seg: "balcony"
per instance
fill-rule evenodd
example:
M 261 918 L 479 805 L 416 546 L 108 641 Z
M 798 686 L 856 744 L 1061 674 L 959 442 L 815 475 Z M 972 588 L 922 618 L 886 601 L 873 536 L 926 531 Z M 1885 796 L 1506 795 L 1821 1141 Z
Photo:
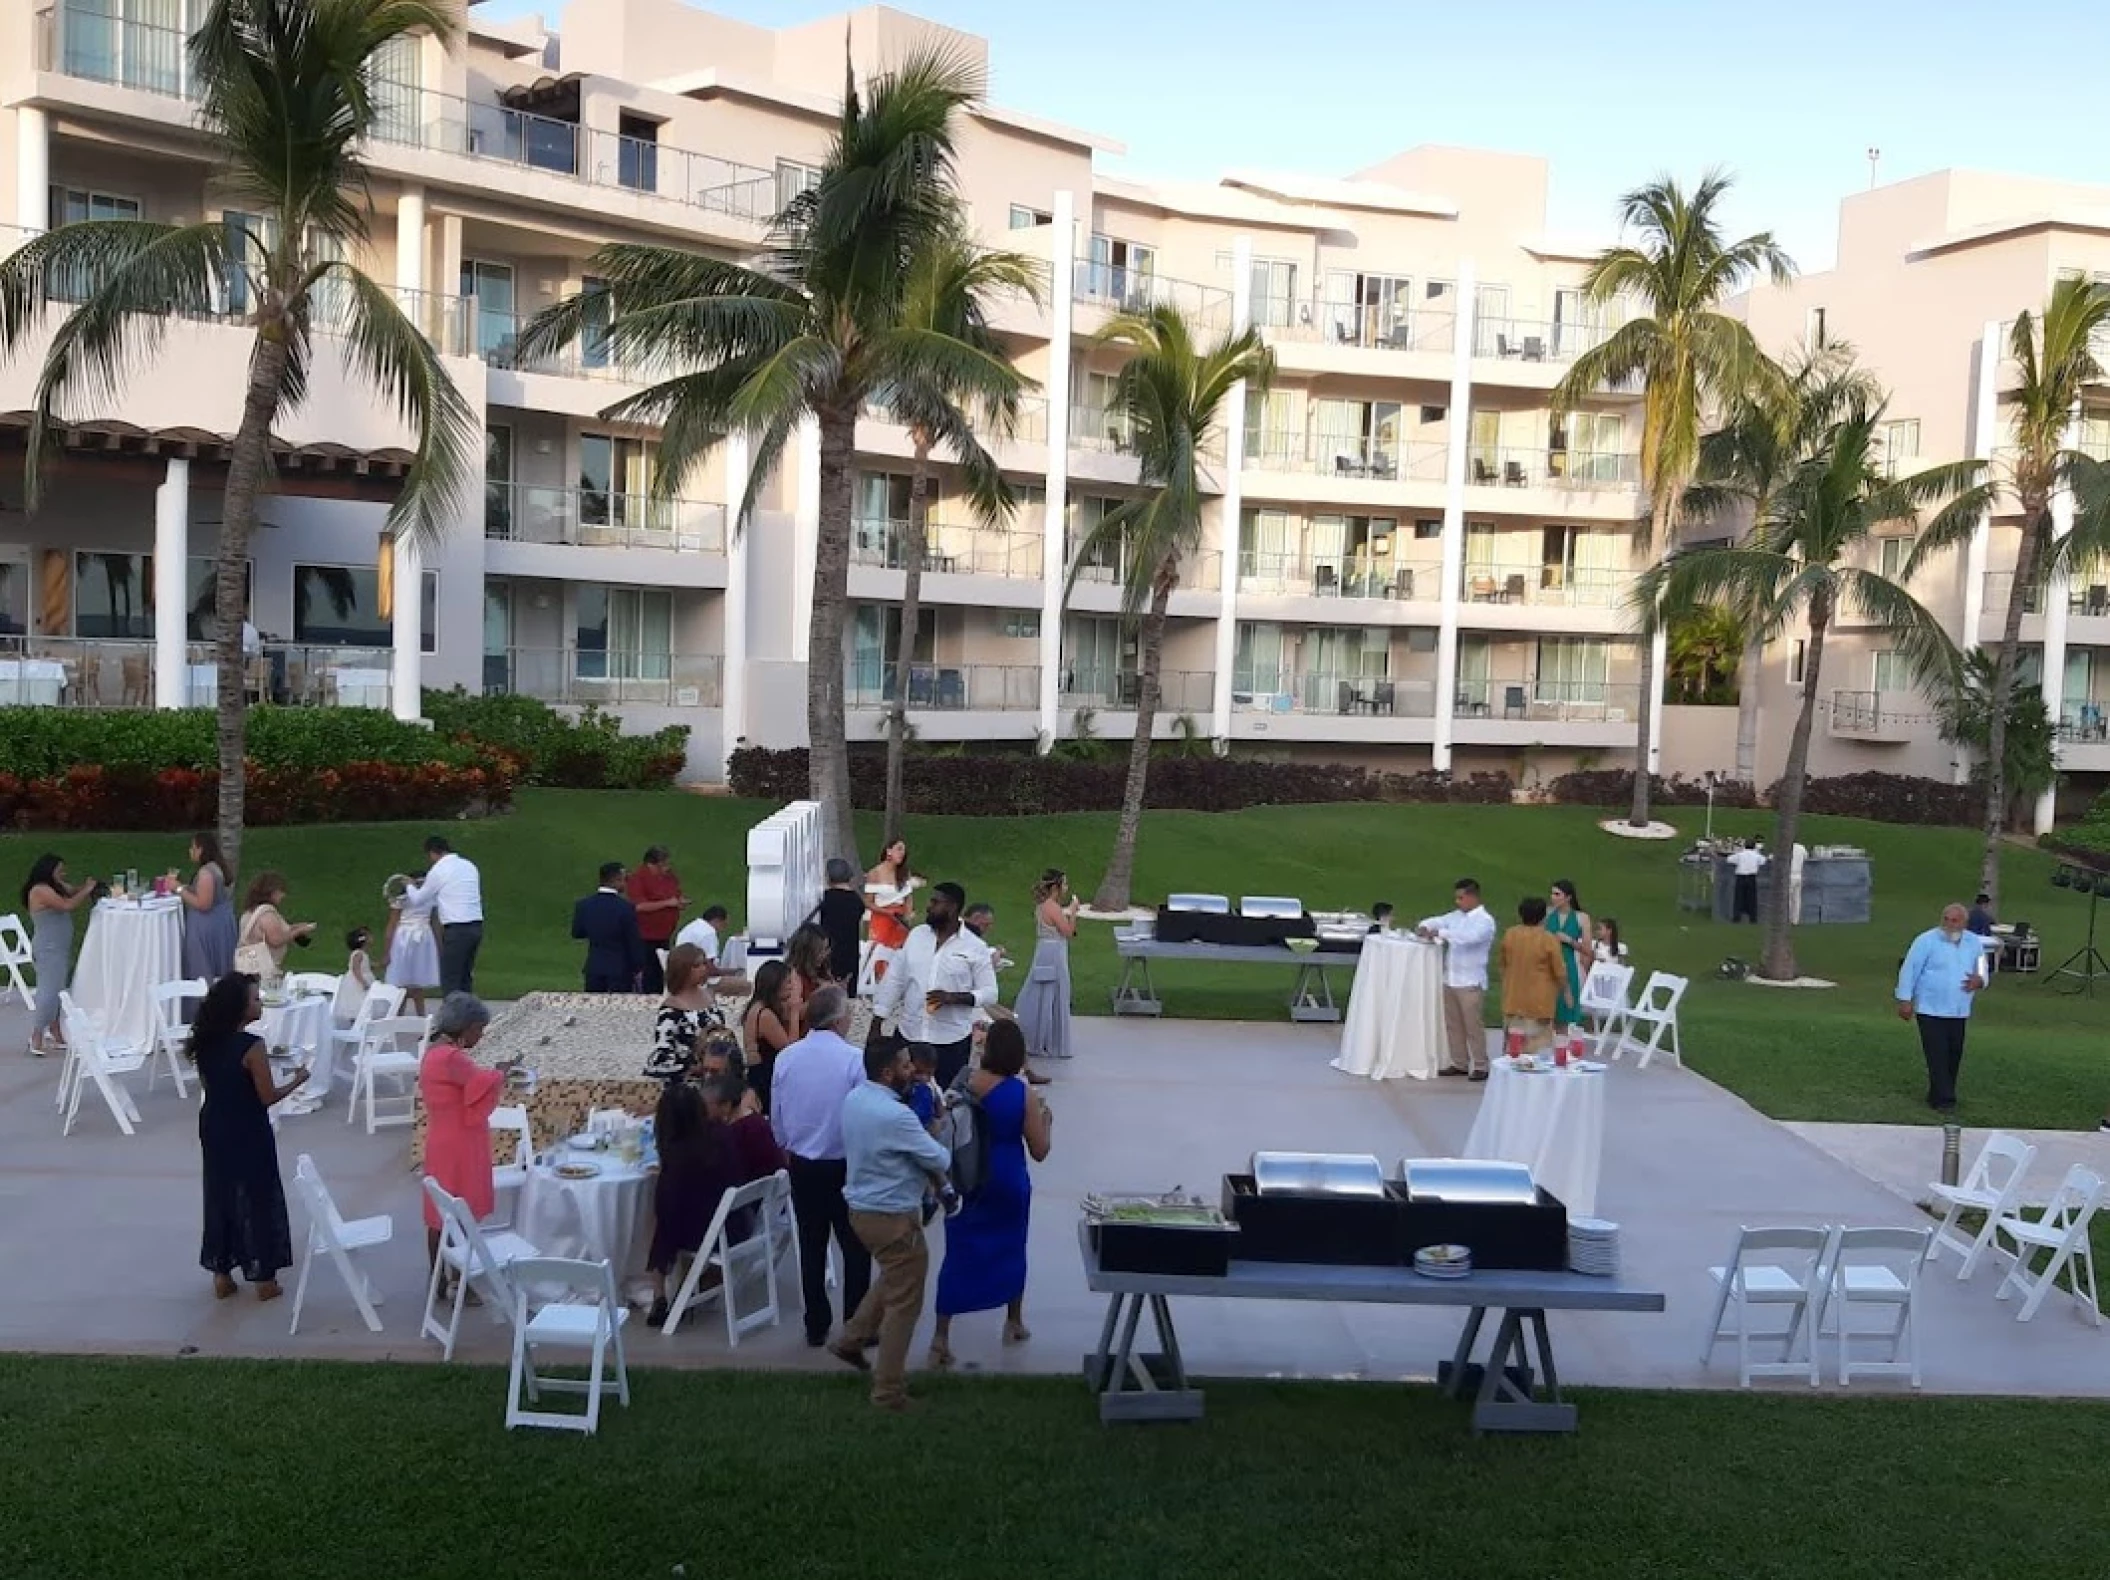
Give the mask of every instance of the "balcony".
M 1222 552 L 1215 550 L 1202 550 L 1182 557 L 1179 578 L 1174 595 L 1176 602 L 1181 593 L 1215 592 L 1221 589 Z M 1129 554 L 1125 542 L 1115 559 L 1096 558 L 1077 567 L 1073 586 L 1080 591 L 1091 588 L 1125 589 L 1129 569 Z M 1075 557 L 1074 538 L 1071 543 L 1071 555 Z
M 2091 579 L 2104 573 L 2096 570 L 2066 584 L 2066 604 L 2069 615 L 2100 618 L 2110 617 L 2110 583 Z M 2015 578 L 2013 571 L 1987 572 L 1983 579 L 1985 613 L 1992 616 L 2005 615 Z M 2023 612 L 2025 616 L 2041 615 L 2051 603 L 2051 594 L 2043 583 L 2023 588 Z
M 1530 561 L 1500 562 L 1468 562 L 1461 571 L 1460 598 L 1467 603 L 1479 605 L 1516 605 L 1565 608 L 1611 609 L 1623 607 L 1636 579 L 1632 572 L 1590 567 L 1574 567 Z
M 1060 681 L 1059 700 L 1064 708 L 1088 707 L 1101 711 L 1134 711 L 1140 691 L 1139 672 L 1066 664 Z M 1160 674 L 1159 715 L 1204 714 L 1214 710 L 1214 672 L 1164 669 Z
M 1041 670 L 1039 665 L 1016 665 L 912 663 L 908 702 L 910 710 L 1010 712 L 1038 712 Z M 896 696 L 896 669 L 892 663 L 852 663 L 847 678 L 846 706 L 854 710 L 891 706 Z
M 1631 491 L 1639 486 L 1639 454 L 1473 446 L 1468 455 L 1468 484 L 1480 488 L 1543 488 L 1564 491 Z
M 1429 679 L 1406 679 L 1325 671 L 1285 671 L 1275 672 L 1234 672 L 1232 698 L 1233 713 L 1300 714 L 1336 717 L 1432 718 L 1434 714 L 1434 685 Z
M 1460 678 L 1452 712 L 1456 719 L 1565 724 L 1588 723 L 1627 724 L 1637 720 L 1642 700 L 1640 684 L 1603 681 L 1566 681 L 1527 676 L 1514 680 L 1502 678 Z
M 484 660 L 484 692 L 491 695 L 522 695 L 555 704 L 596 705 L 639 703 L 678 707 L 722 707 L 722 655 L 589 651 L 569 647 L 517 647 L 486 653 Z
M 151 708 L 155 699 L 155 651 L 152 639 L 88 639 L 38 636 L 0 636 L 0 706 L 43 706 L 93 708 Z M 245 664 L 250 701 L 285 706 L 354 706 L 386 709 L 391 701 L 393 657 L 388 647 L 268 643 Z M 217 652 L 208 644 L 192 643 L 187 646 L 183 694 L 188 707 L 213 707 L 218 694 Z
M 1488 316 L 1476 318 L 1474 330 L 1474 355 L 1476 359 L 1530 363 L 1566 363 L 1607 340 L 1614 328 L 1580 324 Z
M 1926 716 L 1926 706 L 1909 693 L 1869 690 L 1833 690 L 1827 728 L 1830 737 L 1877 743 L 1903 743 L 1914 739 L 1916 721 Z
M 1438 598 L 1439 564 L 1395 565 L 1380 560 L 1240 551 L 1238 591 L 1258 596 L 1342 598 L 1365 600 L 1412 601 L 1418 595 L 1432 602 Z
M 934 574 L 988 576 L 1038 581 L 1043 575 L 1043 536 L 1039 533 L 952 522 L 926 522 L 924 569 Z M 903 547 L 910 526 L 906 520 L 862 518 L 854 523 L 851 557 L 852 564 L 894 570 L 903 569 Z
M 485 537 L 519 543 L 721 554 L 726 550 L 726 509 L 720 504 L 680 498 L 664 499 L 648 494 L 495 482 L 485 483 Z
M 1254 303 L 1255 320 L 1270 341 L 1294 344 L 1316 344 L 1398 352 L 1450 353 L 1455 343 L 1456 315 L 1441 311 L 1403 311 L 1383 304 L 1321 299 Z
M 1196 324 L 1213 331 L 1222 331 L 1231 325 L 1232 293 L 1222 288 L 1159 276 L 1151 269 L 1097 262 L 1081 257 L 1075 260 L 1072 281 L 1072 299 L 1081 304 L 1097 306 L 1112 312 L 1139 313 L 1159 305 L 1175 306 Z
M 1389 481 L 1410 480 L 1442 485 L 1447 473 L 1448 449 L 1444 444 L 1411 442 L 1403 445 L 1395 441 L 1354 435 L 1308 435 L 1247 429 L 1245 464 L 1255 470 L 1327 476 L 1362 481 Z

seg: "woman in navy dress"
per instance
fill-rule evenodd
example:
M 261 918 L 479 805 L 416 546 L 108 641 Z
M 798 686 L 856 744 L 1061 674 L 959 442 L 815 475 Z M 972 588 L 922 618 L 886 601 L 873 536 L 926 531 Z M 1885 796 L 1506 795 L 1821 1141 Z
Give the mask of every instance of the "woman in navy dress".
M 212 984 L 190 1030 L 189 1051 L 204 1088 L 198 1126 L 203 1158 L 204 1213 L 200 1264 L 213 1275 L 215 1295 L 224 1299 L 236 1293 L 234 1273 L 239 1270 L 263 1301 L 279 1297 L 278 1271 L 293 1262 L 290 1226 L 268 1109 L 306 1083 L 310 1071 L 302 1068 L 283 1087 L 275 1083 L 262 1039 L 245 1029 L 263 1014 L 255 978 L 231 973 Z
M 1052 1118 L 1046 1105 L 1027 1083 L 1025 1037 L 1016 1022 L 1001 1019 L 990 1027 L 979 1067 L 966 1078 L 986 1117 L 987 1167 L 982 1185 L 946 1224 L 945 1251 L 936 1293 L 936 1327 L 930 1353 L 931 1365 L 943 1368 L 954 1362 L 949 1343 L 951 1320 L 955 1315 L 1005 1307 L 1003 1338 L 1006 1343 L 1021 1343 L 1031 1337 L 1023 1322 L 1022 1304 L 1027 1275 L 1027 1242 L 1031 1197 L 1028 1155 L 1037 1163 L 1049 1154 Z

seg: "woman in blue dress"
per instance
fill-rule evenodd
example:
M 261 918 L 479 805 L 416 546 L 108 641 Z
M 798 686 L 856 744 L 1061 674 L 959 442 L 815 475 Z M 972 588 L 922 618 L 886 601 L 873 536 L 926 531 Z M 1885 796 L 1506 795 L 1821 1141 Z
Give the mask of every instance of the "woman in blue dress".
M 1550 888 L 1548 913 L 1544 925 L 1561 945 L 1565 966 L 1565 984 L 1560 994 L 1556 1012 L 1556 1027 L 1574 1027 L 1583 1024 L 1580 1002 L 1582 983 L 1592 960 L 1593 944 L 1591 919 L 1580 906 L 1578 893 L 1572 879 L 1555 879 Z
M 1036 1162 L 1046 1159 L 1050 1145 L 1052 1115 L 1027 1082 L 1025 1037 L 1016 1022 L 1000 1020 L 990 1027 L 979 1067 L 966 1078 L 986 1118 L 986 1172 L 982 1185 L 946 1224 L 945 1250 L 936 1292 L 936 1327 L 930 1353 L 931 1364 L 942 1369 L 954 1363 L 949 1343 L 951 1320 L 957 1315 L 1005 1307 L 1004 1343 L 1022 1343 L 1031 1337 L 1023 1322 L 1022 1304 L 1027 1274 L 1027 1242 L 1031 1197 L 1028 1155 Z

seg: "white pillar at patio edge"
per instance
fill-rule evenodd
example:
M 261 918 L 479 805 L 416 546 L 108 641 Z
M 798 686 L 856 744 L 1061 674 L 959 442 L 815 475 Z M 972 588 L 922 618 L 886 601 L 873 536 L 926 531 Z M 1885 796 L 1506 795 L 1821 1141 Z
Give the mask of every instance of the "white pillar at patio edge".
M 2062 715 L 2069 614 L 2070 578 L 2063 570 L 2048 577 L 2044 597 L 2041 691 L 2044 705 L 2055 731 L 2055 756 L 2057 752 L 2057 729 Z M 2050 499 L 2052 542 L 2059 543 L 2073 531 L 2075 508 L 2071 489 L 2061 486 Z M 2050 831 L 2055 821 L 2056 787 L 2041 792 L 2033 809 L 2033 831 L 2040 835 Z M 2078 411 L 2070 421 L 2062 443 L 2070 450 L 2077 450 L 2081 441 Z M 2021 589 L 2011 585 L 2010 596 L 2021 596 Z
M 426 197 L 423 187 L 411 186 L 402 190 L 398 201 L 396 243 L 396 284 L 400 292 L 421 292 L 425 291 L 426 245 Z M 437 328 L 436 324 L 427 327 L 420 318 L 421 327 Z
M 751 446 L 746 434 L 735 432 L 727 436 L 725 449 L 727 586 L 724 595 L 723 653 L 721 660 L 721 775 L 729 778 L 730 758 L 746 733 L 750 555 L 746 536 L 752 525 L 740 519 L 739 511 L 749 483 L 752 465 Z
M 155 605 L 154 638 L 154 706 L 158 709 L 184 708 L 189 698 L 186 636 L 189 493 L 189 460 L 173 457 L 168 460 L 165 480 L 156 487 L 153 586 Z
M 393 596 L 391 615 L 392 655 L 392 711 L 397 719 L 415 721 L 422 717 L 421 680 L 421 610 L 422 604 L 421 557 L 413 543 L 399 536 L 392 545 L 392 574 Z
M 1066 190 L 1054 193 L 1050 234 L 1050 352 L 1045 394 L 1047 405 L 1047 451 L 1043 511 L 1043 600 L 1039 638 L 1038 750 L 1048 752 L 1059 735 L 1059 689 L 1067 550 L 1067 466 L 1070 407 L 1071 340 L 1074 320 L 1073 284 L 1076 252 L 1074 197 Z
M 1976 358 L 1976 379 L 1968 442 L 1968 455 L 1990 466 L 1997 446 L 1998 420 L 1997 398 L 2001 351 L 2001 324 L 1991 319 L 1984 327 Z M 1962 627 L 1958 635 L 1958 645 L 1966 654 L 1980 646 L 1980 628 L 1984 611 L 1990 528 L 1990 512 L 1981 515 L 1965 550 Z M 1952 760 L 1952 781 L 1961 785 L 1969 780 L 1971 766 L 1967 752 L 1958 747 Z
M 1456 294 L 1459 305 L 1454 321 L 1453 362 L 1449 393 L 1445 499 L 1441 546 L 1439 639 L 1432 744 L 1432 767 L 1440 772 L 1452 769 L 1452 746 L 1458 670 L 1458 624 L 1464 549 L 1465 480 L 1469 438 L 1476 287 L 1472 259 L 1464 259 L 1459 266 Z
M 811 663 L 810 636 L 813 613 L 813 587 L 821 506 L 820 436 L 817 420 L 809 416 L 799 424 L 796 443 L 797 468 L 794 513 L 794 563 L 792 656 L 795 661 Z M 845 656 L 839 653 L 831 660 L 842 665 Z
M 1247 383 L 1241 379 L 1227 396 L 1222 419 L 1225 438 L 1225 465 L 1220 511 L 1220 580 L 1218 617 L 1214 634 L 1214 672 L 1212 736 L 1227 752 L 1231 736 L 1232 669 L 1235 658 L 1236 600 L 1242 525 L 1242 460 Z M 1246 330 L 1252 322 L 1251 280 L 1252 240 L 1242 234 L 1234 239 L 1231 331 L 1235 334 Z
M 49 122 L 45 110 L 21 105 L 15 111 L 17 156 L 16 207 L 13 223 L 24 231 L 39 232 L 49 225 Z

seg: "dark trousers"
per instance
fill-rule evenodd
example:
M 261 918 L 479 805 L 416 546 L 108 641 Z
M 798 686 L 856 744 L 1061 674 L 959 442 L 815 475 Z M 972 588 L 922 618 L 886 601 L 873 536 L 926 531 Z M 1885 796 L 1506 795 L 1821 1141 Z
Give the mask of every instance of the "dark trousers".
M 1756 875 L 1735 875 L 1734 880 L 1731 923 L 1747 921 L 1756 923 L 1758 916 L 1758 881 Z
M 843 1192 L 847 1166 L 843 1159 L 807 1159 L 790 1155 L 787 1162 L 800 1253 L 805 1332 L 810 1340 L 824 1340 L 834 1319 L 826 1289 L 826 1258 L 829 1239 L 832 1233 L 842 1258 L 842 1290 L 845 1318 L 858 1309 L 870 1287 L 871 1255 L 852 1228 Z
M 672 939 L 660 940 L 645 940 L 645 957 L 638 980 L 638 991 L 659 996 L 665 989 L 664 976 L 659 957 L 659 950 L 671 950 Z
M 456 992 L 473 993 L 473 966 L 482 939 L 483 923 L 476 922 L 443 925 L 440 929 L 440 990 L 443 995 Z
M 1960 1017 L 1936 1017 L 1921 1014 L 1917 1020 L 1928 1077 L 1928 1103 L 1933 1107 L 1945 1110 L 1954 1107 L 1957 1099 L 1956 1086 L 1964 1050 L 1968 1020 Z
M 589 970 L 583 973 L 584 991 L 590 994 L 627 994 L 634 991 L 635 979 L 632 974 Z
M 935 1077 L 940 1090 L 949 1090 L 962 1071 L 966 1069 L 972 1057 L 973 1039 L 971 1035 L 956 1042 L 940 1044 L 909 1044 L 912 1056 L 919 1055 L 919 1050 L 928 1049 L 935 1066 Z

